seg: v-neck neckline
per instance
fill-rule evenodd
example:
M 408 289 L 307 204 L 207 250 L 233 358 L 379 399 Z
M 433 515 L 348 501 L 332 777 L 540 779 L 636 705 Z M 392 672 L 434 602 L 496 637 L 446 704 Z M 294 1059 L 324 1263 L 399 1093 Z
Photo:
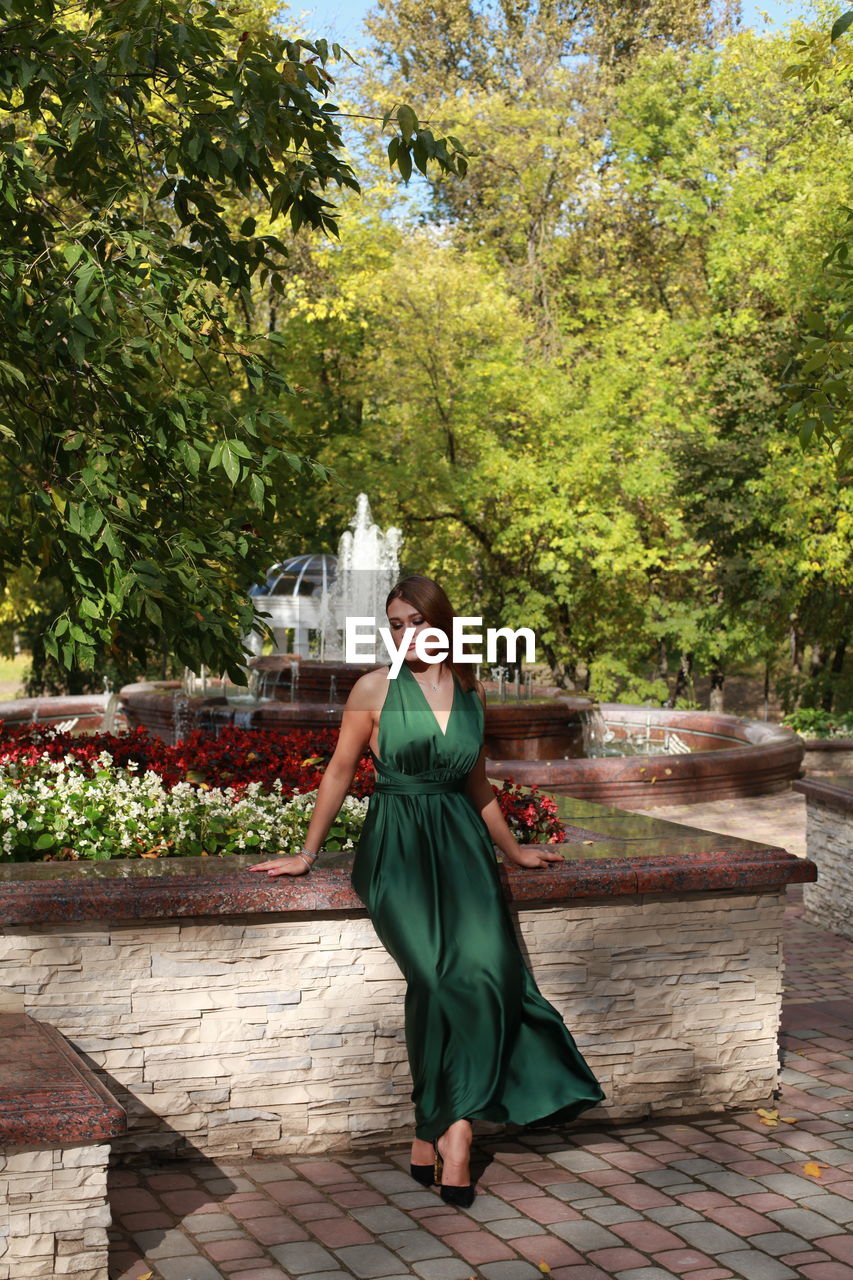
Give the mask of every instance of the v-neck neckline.
M 457 684 L 454 674 L 450 671 L 453 688 L 453 695 L 446 725 L 443 730 L 432 707 L 427 698 L 424 690 L 408 666 L 405 662 L 403 665 L 413 683 L 418 689 L 421 697 L 440 735 L 445 739 L 449 729 L 456 703 L 457 693 Z

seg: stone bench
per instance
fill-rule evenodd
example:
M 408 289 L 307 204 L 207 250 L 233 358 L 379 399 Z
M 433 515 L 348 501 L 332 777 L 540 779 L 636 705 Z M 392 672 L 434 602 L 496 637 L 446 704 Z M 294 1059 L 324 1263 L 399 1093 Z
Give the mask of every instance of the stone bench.
M 842 936 L 853 939 L 853 775 L 829 774 L 820 778 L 812 777 L 795 782 L 794 789 L 805 795 L 807 803 L 807 847 L 809 858 L 817 865 L 819 881 L 804 887 L 804 906 L 807 920 Z
M 335 1151 L 405 1137 L 413 1121 L 403 1022 L 404 979 L 382 948 L 351 885 L 348 855 L 328 855 L 309 876 L 272 879 L 247 872 L 260 856 L 0 865 L 0 988 L 5 1002 L 57 1026 L 79 1049 L 128 1110 L 128 1133 L 113 1144 L 113 1159 L 199 1153 L 211 1158 Z M 560 865 L 538 872 L 502 868 L 505 891 L 528 961 L 544 995 L 558 1008 L 608 1096 L 589 1118 L 622 1121 L 768 1105 L 778 1085 L 778 1033 L 782 988 L 782 940 L 786 885 L 814 879 L 814 864 L 775 848 L 568 799 L 562 816 L 571 824 Z
M 110 1215 L 107 1198 L 107 1172 L 110 1139 L 125 1132 L 126 1113 L 56 1029 L 23 1013 L 0 1012 L 0 1273 L 0 1280 L 46 1280 L 67 1276 L 77 1280 L 106 1280 Z

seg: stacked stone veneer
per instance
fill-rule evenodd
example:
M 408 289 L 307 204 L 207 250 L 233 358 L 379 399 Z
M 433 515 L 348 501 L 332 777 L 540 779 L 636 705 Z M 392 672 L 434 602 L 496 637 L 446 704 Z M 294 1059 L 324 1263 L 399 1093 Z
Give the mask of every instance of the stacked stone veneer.
M 323 913 L 6 927 L 0 943 L 0 986 L 7 1002 L 62 1030 L 128 1112 L 128 1134 L 112 1143 L 114 1152 L 316 1152 L 374 1140 L 413 1123 L 403 1029 L 403 981 L 363 913 Z M 768 1101 L 776 1084 L 784 889 L 589 900 L 521 910 L 520 937 L 541 990 L 558 1008 L 609 1096 L 593 1115 L 689 1114 Z
M 818 865 L 818 882 L 804 885 L 804 902 L 806 916 L 811 922 L 845 937 L 853 939 L 853 808 L 831 803 L 821 803 L 809 792 L 807 808 L 807 838 L 808 856 Z
M 109 1210 L 107 1202 L 107 1165 L 110 1147 L 100 1144 L 78 1145 L 59 1148 L 9 1148 L 0 1158 L 0 1280 L 51 1280 L 65 1276 L 78 1280 L 102 1280 L 107 1275 Z

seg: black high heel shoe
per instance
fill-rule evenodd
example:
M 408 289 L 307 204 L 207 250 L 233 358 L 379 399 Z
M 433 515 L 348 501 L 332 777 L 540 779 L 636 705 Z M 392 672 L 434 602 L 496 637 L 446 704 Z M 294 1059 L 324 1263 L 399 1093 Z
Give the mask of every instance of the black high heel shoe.
M 415 1164 L 410 1164 L 410 1176 L 421 1185 L 425 1187 L 430 1187 L 436 1184 L 435 1172 L 435 1168 L 434 1164 L 421 1165 Z
M 473 1184 L 461 1185 L 453 1185 L 445 1184 L 442 1180 L 443 1159 L 438 1151 L 437 1142 L 433 1143 L 435 1154 L 435 1182 L 439 1187 L 441 1197 L 444 1202 L 455 1207 L 469 1208 L 473 1203 L 475 1198 L 475 1192 Z

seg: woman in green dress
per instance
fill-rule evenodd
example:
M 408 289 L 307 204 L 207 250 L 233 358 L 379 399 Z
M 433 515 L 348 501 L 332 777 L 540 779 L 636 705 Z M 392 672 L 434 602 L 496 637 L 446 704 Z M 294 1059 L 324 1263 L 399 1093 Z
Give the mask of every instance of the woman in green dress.
M 440 1174 L 442 1199 L 467 1206 L 474 1198 L 468 1169 L 473 1119 L 523 1124 L 557 1113 L 566 1121 L 605 1097 L 557 1011 L 541 996 L 520 952 L 498 875 L 494 845 L 509 863 L 534 870 L 562 861 L 558 854 L 518 845 L 507 826 L 485 772 L 483 691 L 469 665 L 427 664 L 418 658 L 414 643 L 419 632 L 432 626 L 451 636 L 453 612 L 444 590 L 429 578 L 412 575 L 391 591 L 386 606 L 391 633 L 402 639 L 409 630 L 409 644 L 396 680 L 383 667 L 358 679 L 347 701 L 336 750 L 325 771 L 302 851 L 251 868 L 271 875 L 307 873 L 346 795 L 363 752 L 369 747 L 376 771 L 376 785 L 353 865 L 352 884 L 365 904 L 378 935 L 406 978 L 405 1025 L 416 1119 L 411 1168 L 414 1177 L 428 1186 Z

